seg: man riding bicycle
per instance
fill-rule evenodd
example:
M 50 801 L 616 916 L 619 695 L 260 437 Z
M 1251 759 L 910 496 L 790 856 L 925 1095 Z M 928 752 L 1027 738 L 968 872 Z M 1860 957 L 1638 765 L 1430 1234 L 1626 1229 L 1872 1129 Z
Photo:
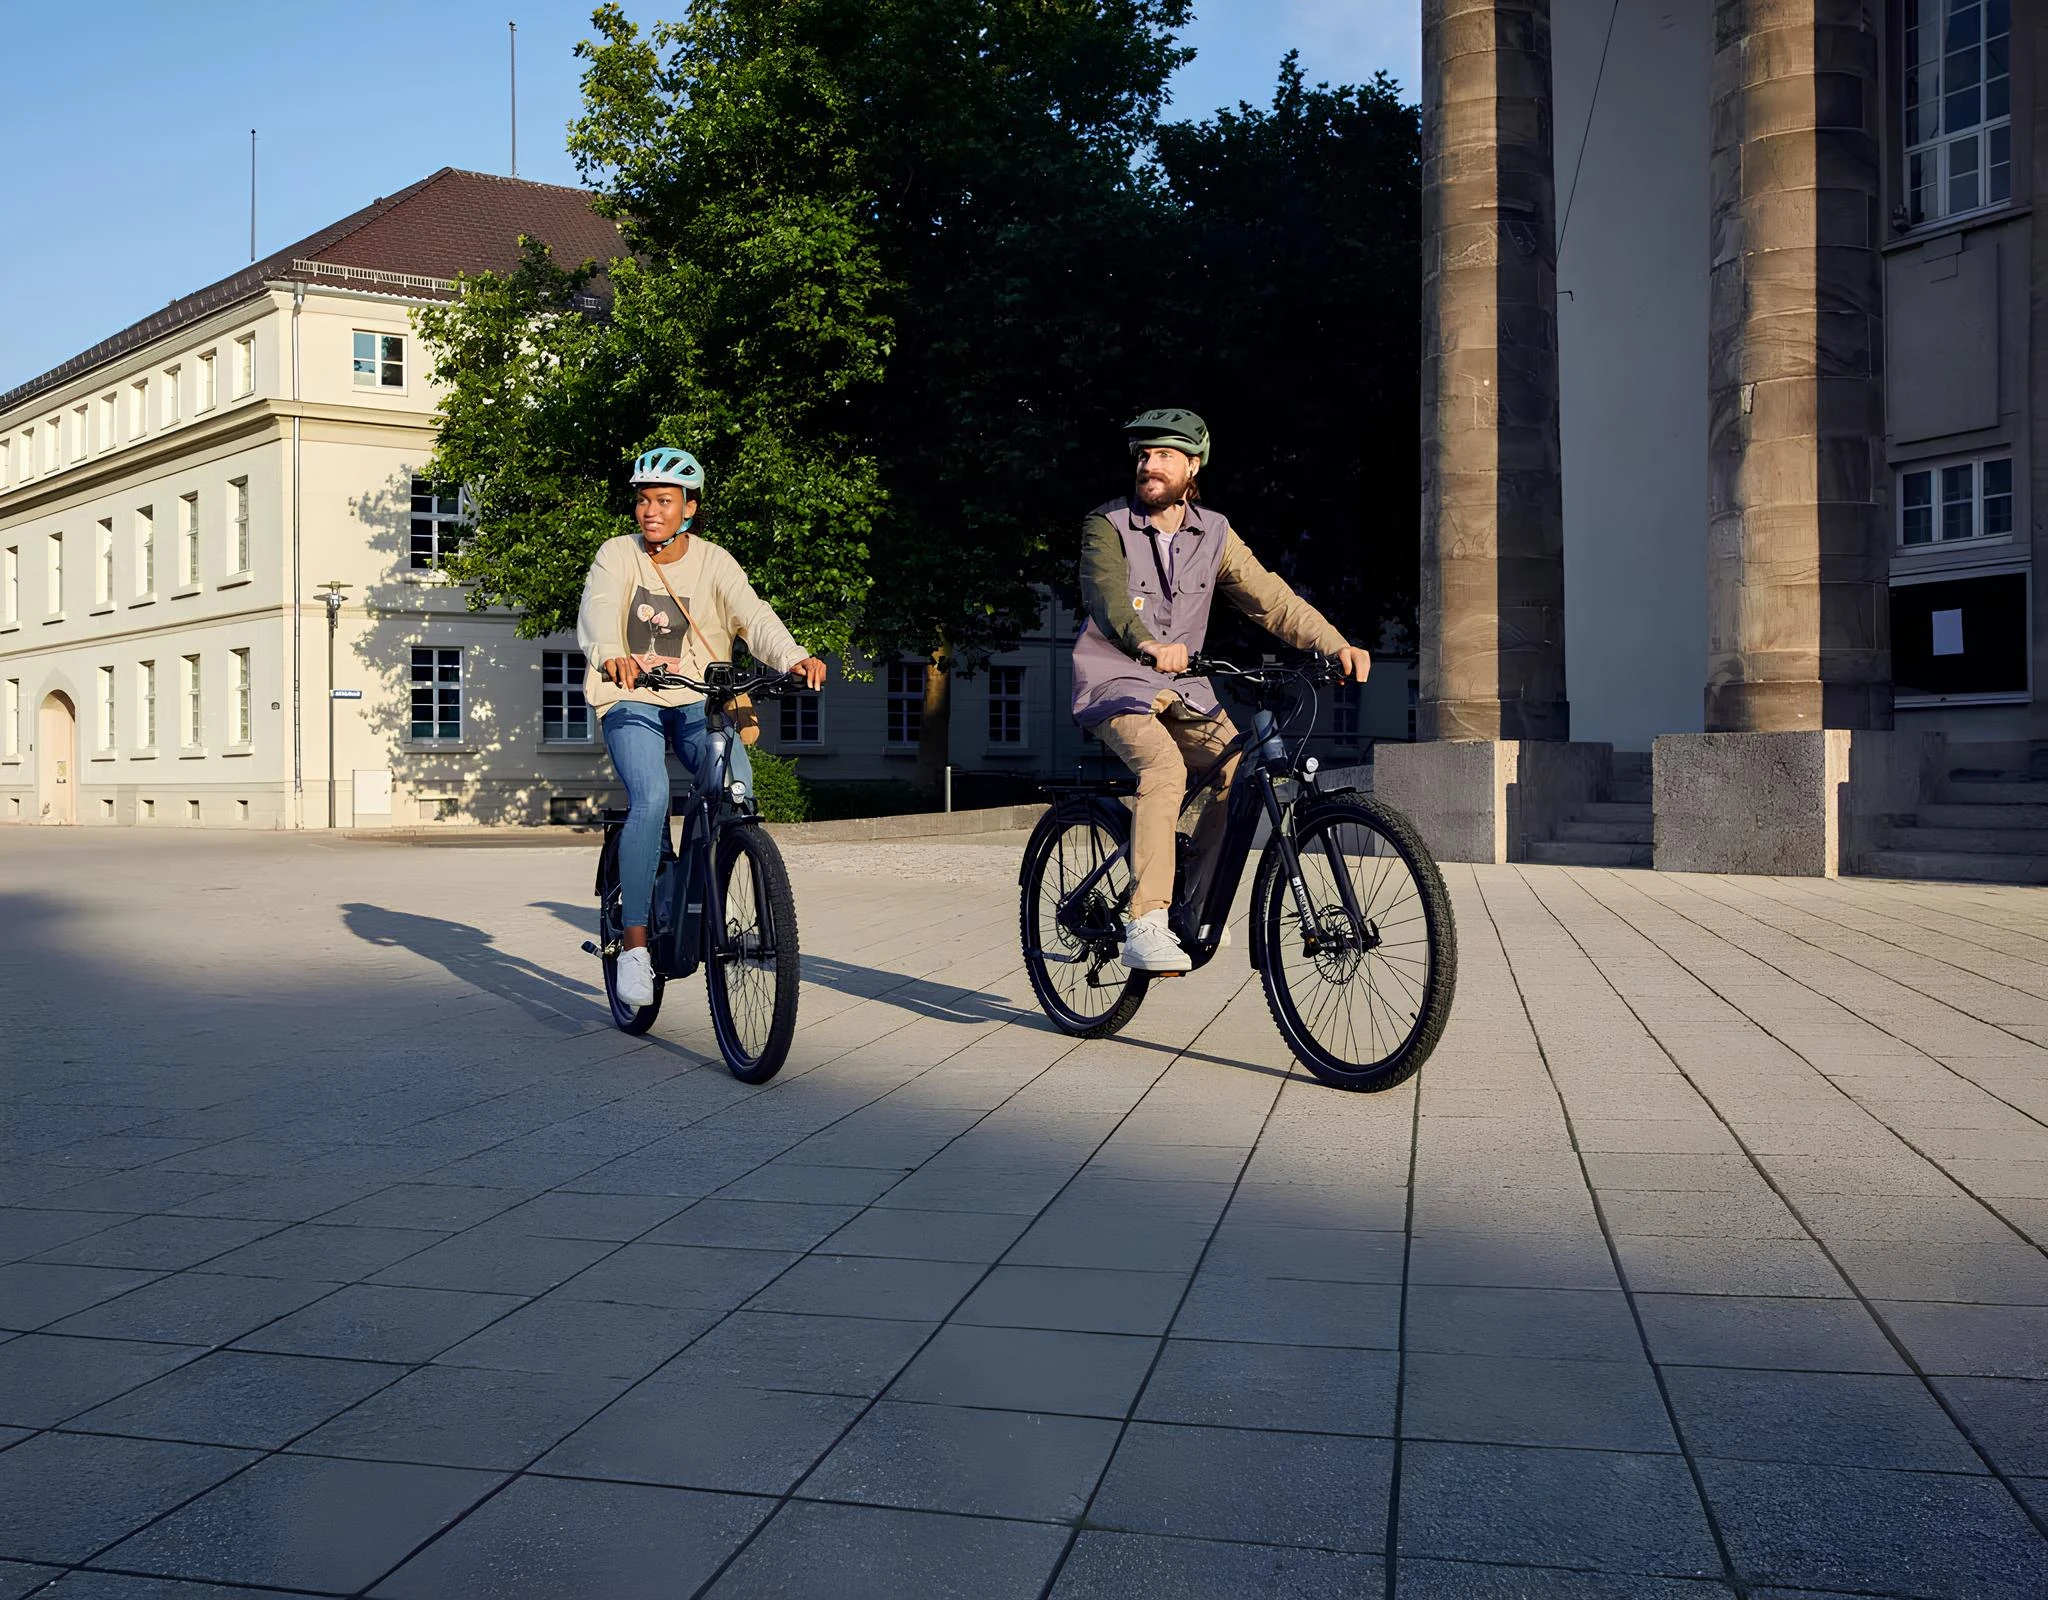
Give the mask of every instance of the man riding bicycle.
M 1365 682 L 1371 660 L 1275 574 L 1258 563 L 1223 515 L 1200 504 L 1197 476 L 1211 453 L 1207 424 L 1189 410 L 1164 409 L 1144 412 L 1124 427 L 1135 464 L 1134 493 L 1094 509 L 1083 524 L 1079 585 L 1087 618 L 1073 651 L 1073 716 L 1118 755 L 1138 780 L 1129 854 L 1134 885 L 1121 950 L 1123 965 L 1142 972 L 1186 972 L 1191 961 L 1167 924 L 1174 884 L 1176 821 L 1189 779 L 1206 774 L 1236 733 L 1207 679 L 1176 680 L 1205 642 L 1211 604 L 1217 592 L 1289 646 L 1333 655 L 1350 681 Z M 1226 820 L 1225 795 L 1238 763 L 1234 755 L 1195 830 L 1190 873 L 1205 874 Z
M 617 994 L 629 1006 L 651 1005 L 655 982 L 648 948 L 650 904 L 671 795 L 665 754 L 670 747 L 693 775 L 710 751 L 703 700 L 697 690 L 637 687 L 642 671 L 659 667 L 701 679 L 707 662 L 730 660 L 736 638 L 766 667 L 799 673 L 813 691 L 823 683 L 827 666 L 798 645 L 728 551 L 688 532 L 700 509 L 705 474 L 693 455 L 678 449 L 657 446 L 637 458 L 631 478 L 639 536 L 618 536 L 600 545 L 587 577 L 578 617 L 577 636 L 587 663 L 584 697 L 600 718 L 606 746 L 629 796 L 629 813 L 620 842 L 623 946 L 617 965 Z M 751 764 L 740 741 L 729 752 L 732 778 L 751 788 Z

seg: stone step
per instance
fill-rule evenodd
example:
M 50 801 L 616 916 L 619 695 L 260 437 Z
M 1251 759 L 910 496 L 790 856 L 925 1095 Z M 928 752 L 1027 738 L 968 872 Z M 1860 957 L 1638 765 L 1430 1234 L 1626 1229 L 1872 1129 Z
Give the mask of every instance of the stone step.
M 1610 801 L 1584 803 L 1575 808 L 1572 814 L 1575 820 L 1605 822 L 1641 822 L 1646 829 L 1651 825 L 1652 807 L 1648 801 L 1630 802 Z
M 1915 814 L 1922 825 L 1939 827 L 2002 828 L 2048 827 L 2048 804 L 1985 804 L 1956 802 L 1924 805 Z
M 1989 776 L 1951 773 L 1940 786 L 1942 801 L 1955 803 L 2048 804 L 2048 780 L 2011 775 Z
M 1614 783 L 1609 786 L 1608 803 L 1650 805 L 1653 799 L 1653 791 L 1647 782 L 1631 784 Z
M 1960 852 L 2048 858 L 2048 827 L 1928 826 L 1923 822 L 1892 827 L 1887 841 L 1888 847 L 1913 852 Z
M 1870 852 L 1863 862 L 1862 875 L 1888 878 L 2019 884 L 2048 884 L 2048 857 L 2021 857 L 1938 851 L 1914 851 L 1887 849 Z
M 1537 864 L 1590 867 L 1634 867 L 1647 868 L 1652 865 L 1652 848 L 1650 844 L 1584 842 L 1565 840 L 1531 841 L 1529 848 L 1531 862 Z
M 1559 841 L 1650 845 L 1654 841 L 1654 827 L 1648 816 L 1640 820 L 1602 821 L 1574 817 L 1559 825 L 1556 836 Z

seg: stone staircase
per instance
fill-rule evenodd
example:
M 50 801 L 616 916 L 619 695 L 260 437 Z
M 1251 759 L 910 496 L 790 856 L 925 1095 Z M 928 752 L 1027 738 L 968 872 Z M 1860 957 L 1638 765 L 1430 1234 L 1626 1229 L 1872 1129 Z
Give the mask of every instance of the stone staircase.
M 1948 749 L 1948 770 L 1933 801 L 1922 805 L 1909 821 L 1891 824 L 1880 847 L 1865 853 L 1860 871 L 1869 876 L 2021 884 L 2048 884 L 2048 746 L 1976 746 L 1954 743 Z
M 1607 799 L 1583 804 L 1558 826 L 1552 839 L 1529 841 L 1529 861 L 1540 864 L 1648 868 L 1653 864 L 1653 833 L 1650 753 L 1646 752 L 1614 752 Z

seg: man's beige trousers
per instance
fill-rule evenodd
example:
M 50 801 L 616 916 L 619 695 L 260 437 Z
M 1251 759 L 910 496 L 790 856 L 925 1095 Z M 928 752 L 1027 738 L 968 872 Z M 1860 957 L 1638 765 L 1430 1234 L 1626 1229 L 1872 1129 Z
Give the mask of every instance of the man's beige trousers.
M 1133 918 L 1170 905 L 1174 885 L 1176 820 L 1190 780 L 1207 773 L 1236 732 L 1226 713 L 1202 720 L 1181 711 L 1178 696 L 1162 691 L 1152 713 L 1128 713 L 1112 717 L 1096 729 L 1097 735 L 1128 767 L 1138 781 L 1131 842 L 1131 866 L 1135 883 L 1129 915 Z M 1227 809 L 1220 796 L 1211 795 L 1203 807 L 1193 835 L 1194 857 L 1189 866 L 1201 881 L 1219 843 Z M 1225 787 L 1234 776 L 1241 757 L 1232 756 L 1224 776 Z

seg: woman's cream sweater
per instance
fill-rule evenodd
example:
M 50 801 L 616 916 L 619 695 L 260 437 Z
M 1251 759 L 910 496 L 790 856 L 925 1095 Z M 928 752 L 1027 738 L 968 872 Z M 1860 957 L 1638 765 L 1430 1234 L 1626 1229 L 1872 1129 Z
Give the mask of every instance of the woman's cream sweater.
M 603 676 L 603 662 L 629 655 L 645 665 L 660 664 L 700 680 L 707 662 L 730 660 L 735 641 L 743 639 L 754 658 L 769 668 L 786 671 L 806 656 L 769 605 L 756 594 L 738 562 L 724 549 L 692 534 L 681 558 L 657 567 L 638 536 L 620 536 L 600 546 L 586 581 L 578 617 L 577 636 L 587 663 L 584 691 L 587 702 L 599 712 L 623 700 L 670 706 L 695 703 L 703 697 L 692 690 L 621 689 Z

